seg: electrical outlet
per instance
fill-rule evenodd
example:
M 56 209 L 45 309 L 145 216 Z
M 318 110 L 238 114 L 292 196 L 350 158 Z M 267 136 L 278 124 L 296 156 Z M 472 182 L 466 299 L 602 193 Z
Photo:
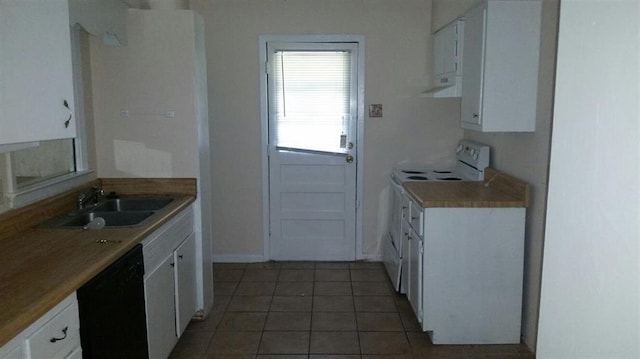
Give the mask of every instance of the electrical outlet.
M 382 104 L 370 104 L 369 107 L 369 117 L 372 118 L 379 118 L 383 117 L 383 109 Z

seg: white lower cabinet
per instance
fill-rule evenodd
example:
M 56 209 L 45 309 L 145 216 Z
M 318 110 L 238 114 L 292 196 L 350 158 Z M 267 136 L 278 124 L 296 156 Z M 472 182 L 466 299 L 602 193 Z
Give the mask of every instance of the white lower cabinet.
M 195 254 L 195 235 L 192 233 L 176 250 L 174 254 L 176 286 L 175 290 L 176 308 L 176 331 L 179 337 L 183 333 L 195 313 L 196 303 L 196 277 Z
M 80 343 L 78 305 L 75 292 L 66 298 L 0 349 L 0 358 L 17 359 L 59 359 L 82 358 Z
M 421 208 L 420 228 L 415 228 L 416 221 L 405 221 L 408 250 L 407 271 L 402 270 L 408 281 L 407 297 L 424 331 L 429 333 L 433 344 L 501 344 L 520 343 L 522 306 L 525 208 Z M 417 202 L 407 196 L 412 212 Z M 409 219 L 416 219 L 416 215 L 412 213 Z
M 148 237 L 143 242 L 143 250 L 145 270 L 145 277 L 144 281 L 147 324 L 147 335 L 150 359 L 164 359 L 168 358 L 173 348 L 196 311 L 195 235 L 193 233 L 193 211 L 190 209 L 180 214 Z
M 147 333 L 150 358 L 167 358 L 178 340 L 175 330 L 175 310 L 174 289 L 175 283 L 174 279 L 173 258 L 173 252 L 167 256 L 155 270 L 147 275 L 144 282 L 145 290 L 145 301 L 147 320 Z

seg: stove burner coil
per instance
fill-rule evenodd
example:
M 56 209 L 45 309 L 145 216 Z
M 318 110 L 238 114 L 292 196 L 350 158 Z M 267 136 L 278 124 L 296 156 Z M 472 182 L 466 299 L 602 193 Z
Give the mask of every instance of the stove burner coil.
M 423 174 L 426 172 L 415 170 L 402 170 L 401 172 L 408 174 Z
M 463 179 L 456 177 L 444 177 L 442 178 L 437 178 L 438 180 L 445 181 L 460 181 Z
M 446 170 L 435 170 L 432 172 L 436 173 L 441 174 L 450 174 L 453 172 Z
M 408 176 L 407 179 L 414 180 L 421 180 L 425 181 L 429 179 L 428 178 L 423 176 Z

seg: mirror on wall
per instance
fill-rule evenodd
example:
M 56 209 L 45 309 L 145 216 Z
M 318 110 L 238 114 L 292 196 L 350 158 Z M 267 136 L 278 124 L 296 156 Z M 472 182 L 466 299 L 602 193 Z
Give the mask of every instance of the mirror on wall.
M 75 171 L 73 139 L 44 141 L 40 142 L 40 146 L 16 151 L 10 153 L 11 159 L 11 171 L 15 179 L 17 189 L 21 189 L 29 186 L 52 178 L 70 173 Z
M 63 139 L 59 140 L 40 141 L 38 146 L 13 151 L 2 154 L 0 173 L 0 194 L 4 197 L 10 194 L 19 193 L 32 186 L 40 184 L 47 181 L 76 171 L 75 158 L 74 139 Z

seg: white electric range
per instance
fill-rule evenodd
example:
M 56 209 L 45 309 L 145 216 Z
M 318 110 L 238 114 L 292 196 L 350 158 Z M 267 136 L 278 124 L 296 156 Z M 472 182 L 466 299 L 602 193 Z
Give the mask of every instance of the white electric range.
M 484 177 L 484 169 L 490 165 L 490 146 L 466 140 L 461 140 L 456 148 L 456 165 L 450 168 L 434 168 L 421 164 L 402 164 L 393 169 L 390 179 L 391 190 L 390 195 L 388 232 L 383 241 L 383 260 L 386 268 L 395 290 L 404 293 L 406 289 L 401 283 L 403 262 L 403 248 L 402 221 L 408 214 L 407 208 L 403 204 L 404 189 L 402 185 L 403 182 L 440 182 L 463 181 L 482 181 Z

